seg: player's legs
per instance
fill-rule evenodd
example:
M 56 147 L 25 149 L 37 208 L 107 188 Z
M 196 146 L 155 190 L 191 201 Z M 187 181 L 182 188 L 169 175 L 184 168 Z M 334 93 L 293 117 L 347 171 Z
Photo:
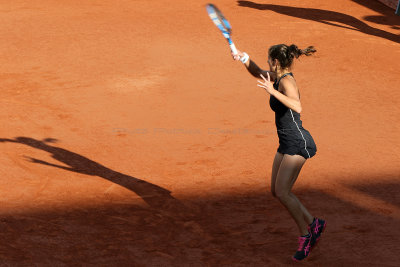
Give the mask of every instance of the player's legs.
M 294 201 L 297 201 L 302 211 L 305 222 L 309 225 L 312 223 L 314 218 L 308 211 L 304 206 L 292 192 L 290 192 L 290 196 L 296 200 Z
M 275 183 L 278 171 L 282 161 L 284 154 L 277 152 L 274 159 L 272 168 L 271 179 L 271 194 L 275 197 L 276 197 L 275 190 Z M 290 196 L 296 200 L 299 204 L 303 213 L 304 220 L 309 224 L 311 224 L 313 220 L 312 216 L 292 192 L 290 192 Z M 296 173 L 294 178 L 292 181 L 291 187 L 292 187 L 298 176 L 300 172 L 301 168 L 299 168 Z
M 303 213 L 304 220 L 308 223 L 306 224 L 310 224 L 312 223 L 314 218 L 313 217 L 303 205 L 298 199 L 292 192 L 290 192 L 290 196 L 296 200 L 299 204 Z M 295 175 L 294 179 L 292 180 L 291 189 L 296 181 L 301 170 L 301 167 L 300 167 Z
M 295 221 L 298 226 L 301 235 L 305 235 L 309 233 L 308 232 L 309 217 L 311 217 L 311 222 L 313 221 L 311 216 L 301 203 L 294 195 L 291 191 L 293 185 L 297 178 L 300 171 L 306 160 L 305 158 L 299 155 L 292 155 L 284 154 L 276 177 L 275 184 L 275 192 L 276 196 L 279 200 L 287 209 Z M 308 217 L 306 222 L 305 217 Z
M 283 158 L 284 154 L 280 153 L 281 152 L 276 152 L 276 154 L 273 163 L 271 177 L 271 194 L 275 197 L 276 197 L 275 190 L 275 183 L 278 171 L 281 164 L 281 162 Z

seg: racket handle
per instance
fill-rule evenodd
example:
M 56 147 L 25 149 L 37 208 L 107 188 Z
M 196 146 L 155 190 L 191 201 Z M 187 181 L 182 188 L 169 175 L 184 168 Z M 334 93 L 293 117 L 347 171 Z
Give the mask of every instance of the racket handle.
M 232 43 L 229 45 L 231 50 L 234 55 L 238 54 L 238 52 L 234 44 L 235 43 Z

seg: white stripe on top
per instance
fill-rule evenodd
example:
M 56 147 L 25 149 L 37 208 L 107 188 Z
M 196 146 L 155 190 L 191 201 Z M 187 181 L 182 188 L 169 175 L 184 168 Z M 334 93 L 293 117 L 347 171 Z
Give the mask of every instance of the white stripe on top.
M 306 147 L 306 141 L 301 131 L 298 126 L 297 122 L 295 120 L 291 109 L 289 109 L 291 113 L 292 118 L 303 139 L 305 142 L 305 149 L 310 159 L 310 155 Z

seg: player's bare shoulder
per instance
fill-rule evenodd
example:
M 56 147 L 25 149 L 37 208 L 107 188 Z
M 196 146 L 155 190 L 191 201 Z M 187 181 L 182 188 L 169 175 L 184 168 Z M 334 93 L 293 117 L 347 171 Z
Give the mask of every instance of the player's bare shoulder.
M 287 96 L 295 99 L 300 100 L 300 96 L 298 88 L 295 80 L 291 75 L 287 75 L 284 79 L 281 80 L 279 86 L 279 90 Z

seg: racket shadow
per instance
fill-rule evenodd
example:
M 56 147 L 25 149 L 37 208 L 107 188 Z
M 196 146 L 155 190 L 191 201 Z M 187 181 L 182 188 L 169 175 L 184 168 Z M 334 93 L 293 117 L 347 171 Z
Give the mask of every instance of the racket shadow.
M 285 15 L 313 21 L 350 30 L 354 30 L 370 35 L 380 37 L 400 44 L 400 36 L 389 32 L 372 27 L 360 20 L 352 16 L 345 14 L 333 11 L 319 9 L 309 8 L 305 8 L 286 6 L 270 4 L 261 4 L 249 1 L 237 1 L 238 6 L 251 8 L 261 10 L 268 10 Z
M 398 16 L 394 14 L 394 10 L 388 7 L 382 3 L 378 1 L 368 1 L 356 0 L 352 0 L 352 1 L 364 6 L 381 14 L 377 15 L 371 16 L 364 16 L 363 19 L 367 20 L 367 21 L 383 25 L 387 25 L 394 29 L 400 29 L 400 21 Z

